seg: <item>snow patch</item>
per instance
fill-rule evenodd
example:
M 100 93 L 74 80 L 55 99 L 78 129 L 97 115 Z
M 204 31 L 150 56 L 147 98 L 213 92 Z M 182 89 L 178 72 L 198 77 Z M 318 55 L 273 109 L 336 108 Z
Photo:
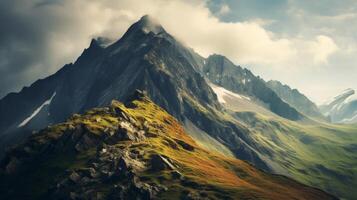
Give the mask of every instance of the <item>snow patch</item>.
M 351 123 L 357 121 L 357 112 L 354 112 L 355 115 L 350 118 L 346 118 L 340 121 L 342 123 Z
M 352 102 L 352 101 L 356 101 L 357 99 L 357 94 L 356 93 L 352 95 L 345 99 L 344 103 L 346 104 Z
M 51 95 L 50 99 L 46 100 L 43 104 L 42 102 L 42 105 L 37 108 L 31 115 L 18 125 L 18 127 L 22 127 L 24 126 L 36 116 L 41 110 L 44 106 L 49 105 L 50 105 L 51 102 L 54 97 L 55 97 L 56 93 L 55 91 L 52 96 Z
M 351 100 L 351 99 L 355 99 L 357 97 L 353 94 L 355 94 L 355 91 L 353 89 L 349 88 L 350 89 L 346 89 L 342 91 L 339 95 L 335 96 L 324 101 L 321 105 L 326 105 L 326 106 L 331 104 L 340 99 L 345 98 L 347 98 Z M 348 99 L 344 99 L 346 100 Z
M 225 88 L 217 86 L 217 85 L 210 83 L 210 86 L 216 94 L 219 102 L 223 104 L 227 102 L 224 99 L 224 97 L 228 96 L 229 97 L 234 97 L 236 98 L 250 100 L 250 98 L 243 95 L 238 94 L 225 89 Z

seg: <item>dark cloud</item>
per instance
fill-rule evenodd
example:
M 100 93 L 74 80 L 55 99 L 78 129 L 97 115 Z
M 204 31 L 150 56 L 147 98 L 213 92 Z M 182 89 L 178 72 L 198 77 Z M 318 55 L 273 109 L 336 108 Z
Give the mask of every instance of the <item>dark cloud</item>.
M 0 23 L 1 27 L 0 36 L 0 98 L 10 92 L 20 90 L 23 86 L 28 85 L 40 78 L 42 78 L 54 72 L 66 63 L 72 61 L 75 55 L 70 52 L 60 53 L 54 53 L 57 44 L 58 47 L 57 51 L 64 51 L 59 44 L 64 36 L 71 40 L 70 30 L 75 30 L 78 25 L 77 16 L 71 20 L 71 15 L 67 16 L 62 13 L 66 8 L 61 5 L 61 1 L 30 1 L 6 0 L 0 2 Z M 84 48 L 83 43 L 78 45 L 79 48 Z M 80 52 L 76 49 L 74 49 L 75 54 Z M 88 39 L 84 36 L 83 40 Z M 73 45 L 77 44 L 74 41 Z
M 134 16 L 128 20 L 128 16 L 124 12 L 116 11 L 121 9 L 121 5 L 126 6 L 130 5 L 135 6 L 128 1 L 118 1 L 114 0 L 102 1 L 90 0 L 86 1 L 58 0 L 2 0 L 0 3 L 0 24 L 1 28 L 0 35 L 0 99 L 10 92 L 19 91 L 22 87 L 30 84 L 40 78 L 43 78 L 53 73 L 67 63 L 73 62 L 88 45 L 91 39 L 100 36 L 105 36 L 116 39 L 125 31 L 129 24 L 136 20 L 138 16 Z M 114 5 L 120 6 L 114 11 L 113 7 Z
M 0 32 L 0 71 L 1 75 L 0 82 L 0 97 L 11 91 L 17 90 L 22 86 L 27 84 L 36 77 L 40 77 L 43 69 L 41 66 L 45 63 L 40 62 L 42 56 L 46 55 L 46 46 L 44 38 L 46 38 L 46 32 L 43 27 L 41 27 L 42 22 L 38 20 L 34 20 L 33 16 L 29 16 L 29 13 L 23 12 L 25 10 L 18 10 L 23 6 L 28 7 L 30 9 L 35 9 L 31 4 L 23 5 L 19 5 L 18 1 L 1 1 L 0 6 L 0 22 L 2 29 Z
M 159 19 L 169 32 L 204 56 L 214 53 L 224 54 L 238 64 L 246 65 L 256 73 L 267 79 L 277 79 L 301 90 L 305 93 L 319 99 L 330 90 L 332 94 L 349 84 L 356 84 L 356 79 L 355 55 L 357 51 L 356 28 L 350 24 L 356 24 L 357 17 L 356 10 L 357 6 L 355 0 L 347 0 L 343 2 L 335 0 L 327 0 L 327 4 L 321 1 L 295 0 L 144 0 L 0 0 L 0 98 L 10 91 L 18 91 L 24 86 L 53 73 L 65 64 L 74 61 L 89 44 L 91 38 L 102 36 L 117 40 L 124 32 L 128 26 L 145 14 L 149 14 Z M 323 74 L 343 74 L 344 80 L 350 80 L 344 83 L 336 79 L 332 81 L 323 78 Z M 316 81 L 321 82 L 314 91 L 310 85 L 316 85 Z
M 55 5 L 59 5 L 64 1 L 58 0 L 45 0 L 35 3 L 35 5 L 36 7 L 47 6 Z

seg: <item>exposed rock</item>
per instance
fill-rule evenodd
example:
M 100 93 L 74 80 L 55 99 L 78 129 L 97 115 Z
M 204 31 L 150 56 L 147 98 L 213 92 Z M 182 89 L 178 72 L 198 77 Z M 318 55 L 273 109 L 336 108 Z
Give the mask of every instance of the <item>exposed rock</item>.
M 89 168 L 89 173 L 90 177 L 95 178 L 97 177 L 97 173 L 95 169 L 93 168 Z
M 118 142 L 119 141 L 124 141 L 128 140 L 133 141 L 140 141 L 145 139 L 145 132 L 136 128 L 130 123 L 126 121 L 122 121 L 119 123 L 119 127 L 113 135 L 113 136 L 107 138 L 106 141 L 106 142 L 110 144 L 114 144 Z
M 172 177 L 175 179 L 182 179 L 183 177 L 183 175 L 177 170 L 175 170 L 171 172 Z
M 151 168 L 153 171 L 157 171 L 168 170 L 172 170 L 176 168 L 165 158 L 160 155 L 154 154 L 156 155 L 152 155 L 150 162 Z
M 126 171 L 128 168 L 129 167 L 127 162 L 128 162 L 125 158 L 121 157 L 118 162 L 118 167 L 119 171 Z
M 17 171 L 21 163 L 21 161 L 20 161 L 15 157 L 11 157 L 5 167 L 5 172 L 9 174 L 14 173 Z
M 193 149 L 195 148 L 191 145 L 181 140 L 175 139 L 175 140 L 180 146 L 186 150 L 191 151 L 195 150 Z
M 74 172 L 72 172 L 69 177 L 69 179 L 75 183 L 78 183 L 79 182 L 81 178 L 78 173 Z
M 88 135 L 90 134 L 84 134 L 75 146 L 75 149 L 80 152 L 83 151 L 88 150 L 89 148 L 97 146 L 98 142 L 98 140 L 90 136 Z

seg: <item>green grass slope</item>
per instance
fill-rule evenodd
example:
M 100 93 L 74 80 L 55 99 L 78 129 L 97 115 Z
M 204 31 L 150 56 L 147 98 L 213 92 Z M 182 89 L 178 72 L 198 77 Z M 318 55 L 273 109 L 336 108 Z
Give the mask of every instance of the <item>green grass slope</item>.
M 110 107 L 92 109 L 82 115 L 73 115 L 67 122 L 49 127 L 32 136 L 23 144 L 10 151 L 1 163 L 0 194 L 0 199 L 153 199 L 333 199 L 335 198 L 320 190 L 306 186 L 282 176 L 271 175 L 256 169 L 246 162 L 203 149 L 187 134 L 179 123 L 171 116 L 144 96 L 140 96 L 125 104 L 114 101 Z
M 316 187 L 320 188 L 342 198 L 353 199 L 357 196 L 357 165 L 357 125 L 338 125 L 311 121 L 291 121 L 277 116 L 258 113 L 256 110 L 246 111 L 242 108 L 236 109 L 240 106 L 236 104 L 224 105 L 229 108 L 231 113 L 240 124 L 242 123 L 249 129 L 250 135 L 257 145 L 257 150 L 274 169 L 276 173 L 284 174 L 304 183 Z

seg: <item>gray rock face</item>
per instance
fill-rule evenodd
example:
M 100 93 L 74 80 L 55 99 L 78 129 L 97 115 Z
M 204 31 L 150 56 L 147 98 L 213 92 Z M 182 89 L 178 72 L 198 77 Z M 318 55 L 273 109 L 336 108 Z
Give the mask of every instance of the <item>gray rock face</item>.
M 320 112 L 318 108 L 315 103 L 314 103 L 305 96 L 295 89 L 291 89 L 288 85 L 284 85 L 278 81 L 272 81 L 272 80 L 267 82 L 267 86 L 271 88 L 278 96 L 290 105 L 302 113 L 306 115 L 317 119 L 326 120 L 325 118 Z
M 128 100 L 134 91 L 138 89 L 147 91 L 147 95 L 157 104 L 179 119 L 187 118 L 187 112 L 185 106 L 192 107 L 188 101 L 187 97 L 203 106 L 217 108 L 219 105 L 213 92 L 204 79 L 196 70 L 199 66 L 198 56 L 178 42 L 156 22 L 148 16 L 144 16 L 141 20 L 131 26 L 121 39 L 106 47 L 100 46 L 98 41 L 93 40 L 90 45 L 74 63 L 65 66 L 53 75 L 37 82 L 17 93 L 12 93 L 0 100 L 0 153 L 4 153 L 2 148 L 25 138 L 34 130 L 41 129 L 52 123 L 62 122 L 74 113 L 81 113 L 93 107 L 101 107 L 109 104 L 114 99 L 124 102 Z M 56 93 L 41 115 L 36 115 L 23 126 L 17 127 L 44 102 L 52 97 Z M 42 120 L 36 120 L 39 116 Z
M 206 80 L 207 76 L 212 82 L 216 81 L 233 91 L 242 91 L 254 96 L 268 104 L 273 112 L 292 120 L 297 120 L 301 118 L 300 114 L 279 98 L 273 91 L 266 87 L 264 82 L 247 70 L 239 69 L 226 59 L 218 56 L 212 56 L 206 60 L 177 41 L 160 26 L 149 17 L 144 17 L 129 28 L 122 38 L 108 46 L 100 45 L 99 41 L 93 40 L 90 45 L 74 63 L 65 66 L 53 75 L 37 82 L 18 93 L 9 94 L 0 101 L 0 154 L 1 158 L 1 149 L 15 143 L 29 135 L 33 131 L 53 123 L 62 122 L 74 113 L 81 113 L 90 108 L 108 105 L 114 99 L 124 102 L 131 98 L 132 93 L 136 90 L 146 91 L 148 96 L 157 104 L 179 120 L 183 122 L 187 119 L 200 129 L 216 139 L 222 141 L 237 157 L 248 161 L 265 170 L 271 170 L 268 166 L 255 151 L 256 144 L 249 134 L 249 129 L 222 118 L 216 114 L 222 110 L 215 94 Z M 131 130 L 123 124 L 121 128 L 115 132 L 107 132 L 114 137 L 106 138 L 108 144 L 124 139 L 130 141 L 143 139 L 143 134 L 138 130 Z M 44 102 L 52 97 L 55 92 L 55 95 L 47 106 L 50 116 L 45 111 L 43 116 L 36 116 L 23 127 L 18 128 L 19 124 L 30 115 Z M 84 151 L 97 142 L 95 137 L 84 135 L 83 137 L 79 135 L 80 139 L 76 147 L 76 151 Z M 195 150 L 188 145 L 179 143 L 178 148 L 183 148 L 190 152 Z M 45 118 L 42 124 L 33 124 L 37 117 Z M 245 86 L 242 82 L 243 75 L 247 78 Z M 144 137 L 156 137 L 152 133 Z M 125 116 L 121 116 L 129 121 L 133 120 Z
M 52 123 L 62 122 L 74 113 L 81 113 L 90 108 L 99 107 L 109 104 L 114 99 L 125 102 L 131 98 L 133 92 L 137 90 L 146 91 L 147 95 L 157 104 L 181 121 L 187 119 L 194 122 L 196 126 L 215 138 L 221 138 L 238 157 L 242 155 L 249 155 L 241 158 L 248 160 L 262 168 L 269 169 L 255 152 L 251 150 L 252 141 L 248 136 L 246 129 L 218 118 L 215 112 L 222 109 L 215 94 L 206 81 L 201 72 L 204 65 L 204 59 L 177 41 L 160 26 L 148 17 L 144 17 L 131 26 L 121 39 L 108 46 L 100 45 L 98 41 L 93 40 L 89 48 L 85 49 L 81 56 L 72 64 L 67 65 L 53 75 L 37 82 L 18 93 L 9 94 L 0 101 L 0 158 L 4 148 L 28 136 L 32 131 L 46 126 Z M 41 120 L 44 124 L 31 124 L 36 117 L 23 127 L 16 127 L 37 108 L 55 93 L 56 94 L 48 106 L 49 114 L 45 113 L 46 120 Z M 108 140 L 123 139 L 131 140 L 135 138 L 141 138 L 141 133 L 136 131 L 128 135 L 129 131 L 125 132 L 117 131 L 114 137 L 107 138 Z M 86 145 L 91 145 L 91 139 L 85 136 L 77 147 L 78 151 L 86 150 Z M 242 153 L 236 146 L 245 146 L 246 152 Z M 192 150 L 189 146 L 183 145 L 188 150 Z M 201 108 L 205 108 L 207 112 L 202 112 Z
M 286 103 L 272 90 L 266 85 L 265 81 L 260 78 L 255 76 L 252 72 L 248 70 L 235 65 L 225 57 L 220 55 L 213 55 L 208 57 L 205 64 L 202 69 L 202 73 L 213 83 L 234 92 L 242 94 L 256 98 L 261 101 L 268 105 L 268 108 L 273 112 L 285 118 L 292 120 L 298 120 L 304 117 L 295 109 L 290 106 Z
M 153 155 L 151 158 L 150 162 L 151 170 L 156 171 L 169 170 L 173 170 L 177 168 L 173 166 L 173 164 L 167 159 L 169 158 L 164 158 L 163 156 L 159 155 Z
M 49 197 L 56 199 L 105 199 L 98 189 L 99 186 L 107 184 L 114 184 L 108 195 L 106 193 L 106 198 L 110 197 L 112 199 L 126 199 L 130 198 L 137 199 L 153 199 L 158 192 L 165 188 L 162 186 L 149 184 L 141 181 L 135 174 L 137 172 L 145 169 L 145 163 L 132 159 L 126 156 L 127 152 L 119 150 L 114 147 L 109 147 L 109 145 L 104 153 L 103 151 L 92 161 L 97 164 L 92 168 L 82 170 L 70 171 L 68 176 L 64 176 L 56 185 L 49 193 Z

